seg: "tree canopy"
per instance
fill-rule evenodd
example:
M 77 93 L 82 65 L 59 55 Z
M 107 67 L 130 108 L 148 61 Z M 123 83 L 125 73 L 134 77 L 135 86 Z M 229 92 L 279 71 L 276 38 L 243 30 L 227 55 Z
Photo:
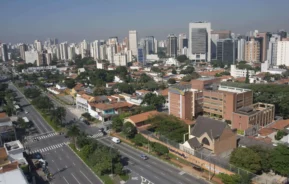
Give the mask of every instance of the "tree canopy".
M 196 69 L 192 66 L 187 66 L 186 69 L 180 71 L 180 74 L 192 74 L 195 70 Z
M 137 130 L 136 128 L 132 123 L 128 122 L 127 122 L 125 123 L 124 124 L 122 130 L 123 134 L 124 134 L 129 138 L 135 138 L 133 137 L 137 134 Z
M 170 78 L 168 81 L 169 84 L 175 84 L 176 82 L 177 81 L 173 78 Z
M 178 55 L 176 59 L 180 62 L 182 63 L 189 60 L 186 55 L 179 55 L 179 57 Z
M 74 87 L 75 87 L 76 84 L 74 79 L 68 78 L 69 79 L 65 79 L 64 84 L 65 82 L 66 87 L 72 89 Z
M 288 168 L 289 162 L 289 150 L 288 146 L 284 145 L 279 145 L 272 150 L 269 160 L 270 160 L 271 168 L 273 171 L 283 176 L 286 176 L 286 178 L 289 174 L 289 166 Z
M 157 109 L 162 107 L 165 103 L 166 101 L 164 97 L 159 95 L 157 95 L 153 93 L 147 93 L 144 97 L 142 103 L 143 104 L 150 105 L 148 106 L 153 106 Z

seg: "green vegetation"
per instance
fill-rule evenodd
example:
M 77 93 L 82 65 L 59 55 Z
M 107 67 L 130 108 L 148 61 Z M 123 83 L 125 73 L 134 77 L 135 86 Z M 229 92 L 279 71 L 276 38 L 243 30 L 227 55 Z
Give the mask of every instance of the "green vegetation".
M 154 116 L 147 120 L 151 125 L 150 130 L 156 132 L 154 133 L 159 133 L 164 136 L 170 140 L 180 143 L 183 142 L 183 135 L 188 132 L 188 128 L 186 124 L 175 116 L 163 114 L 159 114 L 159 115 Z
M 282 175 L 283 176 L 288 176 L 289 172 L 288 163 L 289 165 L 289 148 L 285 145 L 279 145 L 271 149 L 267 149 L 260 146 L 256 146 L 248 148 L 237 148 L 232 152 L 230 160 L 230 163 L 236 166 L 257 174 L 261 174 L 263 172 L 268 172 L 271 170 L 278 174 Z
M 278 130 L 276 135 L 275 136 L 276 141 L 277 140 L 281 140 L 283 137 L 287 135 L 287 133 L 283 130 Z
M 24 90 L 24 95 L 28 98 L 33 99 L 37 97 L 41 94 L 40 90 L 39 90 L 36 88 L 28 88 Z
M 164 155 L 169 153 L 169 149 L 165 146 L 159 143 L 155 142 L 154 142 L 152 143 L 151 144 L 152 150 L 158 154 L 159 156 Z
M 179 57 L 178 55 L 176 59 L 180 62 L 183 63 L 187 61 L 189 61 L 189 60 L 186 55 L 179 55 Z
M 93 121 L 97 120 L 93 117 L 87 112 L 86 112 L 81 115 L 89 121 Z
M 16 101 L 15 97 L 16 97 L 15 93 L 10 89 L 8 89 L 8 84 L 1 83 L 0 86 L 0 106 L 3 106 L 4 111 L 6 112 L 8 116 L 10 116 L 15 113 L 14 105 L 13 101 Z
M 64 82 L 67 88 L 72 89 L 74 87 L 75 87 L 76 84 L 74 79 L 68 78 L 69 79 L 65 79 Z
M 144 97 L 142 103 L 143 104 L 150 106 L 154 106 L 157 109 L 161 108 L 166 102 L 165 98 L 163 96 L 157 95 L 153 93 L 147 93 Z
M 173 78 L 170 78 L 168 81 L 169 84 L 175 84 L 176 82 L 177 81 Z
M 222 173 L 218 174 L 217 177 L 219 177 L 222 181 L 225 184 L 251 184 L 252 182 L 250 178 L 249 179 L 248 175 L 242 175 L 242 176 L 237 174 L 231 175 L 226 174 Z
M 245 83 L 248 83 L 246 84 L 250 83 L 249 78 L 249 73 L 247 68 L 246 75 Z
M 200 75 L 198 73 L 194 72 L 193 73 L 185 75 L 182 79 L 182 81 L 186 82 L 190 82 L 192 79 L 196 79 L 200 77 Z
M 192 74 L 195 70 L 193 66 L 187 66 L 186 69 L 180 71 L 180 74 Z
M 220 73 L 218 73 L 214 76 L 216 77 L 227 76 L 230 76 L 230 72 L 226 71 Z
M 80 131 L 77 125 L 73 124 L 75 125 L 73 125 L 69 127 L 67 132 L 67 136 L 72 137 L 74 145 L 76 145 L 76 137 L 80 135 Z

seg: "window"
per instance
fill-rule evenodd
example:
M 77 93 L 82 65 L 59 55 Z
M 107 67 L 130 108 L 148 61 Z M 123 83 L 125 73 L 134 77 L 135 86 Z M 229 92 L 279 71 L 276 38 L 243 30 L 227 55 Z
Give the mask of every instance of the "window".
M 202 144 L 210 146 L 210 144 L 207 138 L 205 137 L 204 139 L 203 137 Z

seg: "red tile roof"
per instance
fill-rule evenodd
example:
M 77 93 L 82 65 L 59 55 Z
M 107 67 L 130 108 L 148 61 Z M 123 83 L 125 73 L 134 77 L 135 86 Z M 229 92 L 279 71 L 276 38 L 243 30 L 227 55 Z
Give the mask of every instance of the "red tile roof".
M 267 136 L 273 133 L 274 131 L 275 133 L 275 130 L 271 128 L 264 128 L 260 130 L 259 131 L 258 133 L 262 136 Z
M 101 110 L 117 109 L 122 108 L 128 107 L 132 107 L 133 105 L 126 102 L 119 102 L 110 104 L 102 103 L 97 103 L 99 104 L 90 103 L 91 106 Z
M 278 121 L 274 124 L 269 127 L 277 130 L 282 130 L 288 127 L 289 127 L 289 119 L 285 119 L 287 120 L 280 120 Z
M 128 119 L 134 123 L 136 124 L 142 122 L 143 122 L 147 120 L 151 117 L 156 115 L 160 113 L 159 112 L 154 110 L 155 111 L 151 111 L 135 115 L 131 116 L 126 119 Z
M 1 112 L 3 113 L 0 113 L 0 118 L 4 118 L 8 117 L 6 113 L 5 112 Z

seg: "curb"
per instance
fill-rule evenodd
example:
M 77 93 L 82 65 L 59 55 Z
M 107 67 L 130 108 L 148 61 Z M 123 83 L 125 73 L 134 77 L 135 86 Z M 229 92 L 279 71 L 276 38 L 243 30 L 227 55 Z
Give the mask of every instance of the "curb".
M 177 169 L 181 169 L 180 170 L 185 172 L 185 173 L 197 178 L 198 179 L 204 180 L 206 182 L 210 184 L 212 184 L 211 182 L 207 180 L 200 176 L 191 174 L 192 173 L 189 173 L 178 167 L 177 167 L 174 165 L 170 163 L 166 162 L 161 159 L 160 159 L 149 153 L 142 151 L 144 150 L 138 149 L 128 144 L 124 141 L 122 141 L 122 144 L 124 144 L 135 150 L 139 151 L 143 153 L 148 154 L 157 160 L 165 164 L 173 167 Z M 111 137 L 110 135 L 109 137 Z
M 17 90 L 21 95 L 23 95 L 24 98 L 30 103 L 32 107 L 38 114 L 38 115 L 42 116 L 41 117 L 44 121 L 52 130 L 52 131 L 57 132 L 52 126 L 48 123 L 47 122 L 45 119 L 38 111 L 34 106 L 35 105 L 32 105 L 28 99 L 26 97 L 18 88 L 18 87 L 15 86 L 14 83 L 11 83 Z
M 68 145 L 66 146 L 80 159 L 91 172 L 100 180 L 102 184 L 104 184 L 104 182 L 98 177 L 100 176 L 97 176 L 87 164 L 81 159 L 77 153 L 75 153 L 73 149 Z

